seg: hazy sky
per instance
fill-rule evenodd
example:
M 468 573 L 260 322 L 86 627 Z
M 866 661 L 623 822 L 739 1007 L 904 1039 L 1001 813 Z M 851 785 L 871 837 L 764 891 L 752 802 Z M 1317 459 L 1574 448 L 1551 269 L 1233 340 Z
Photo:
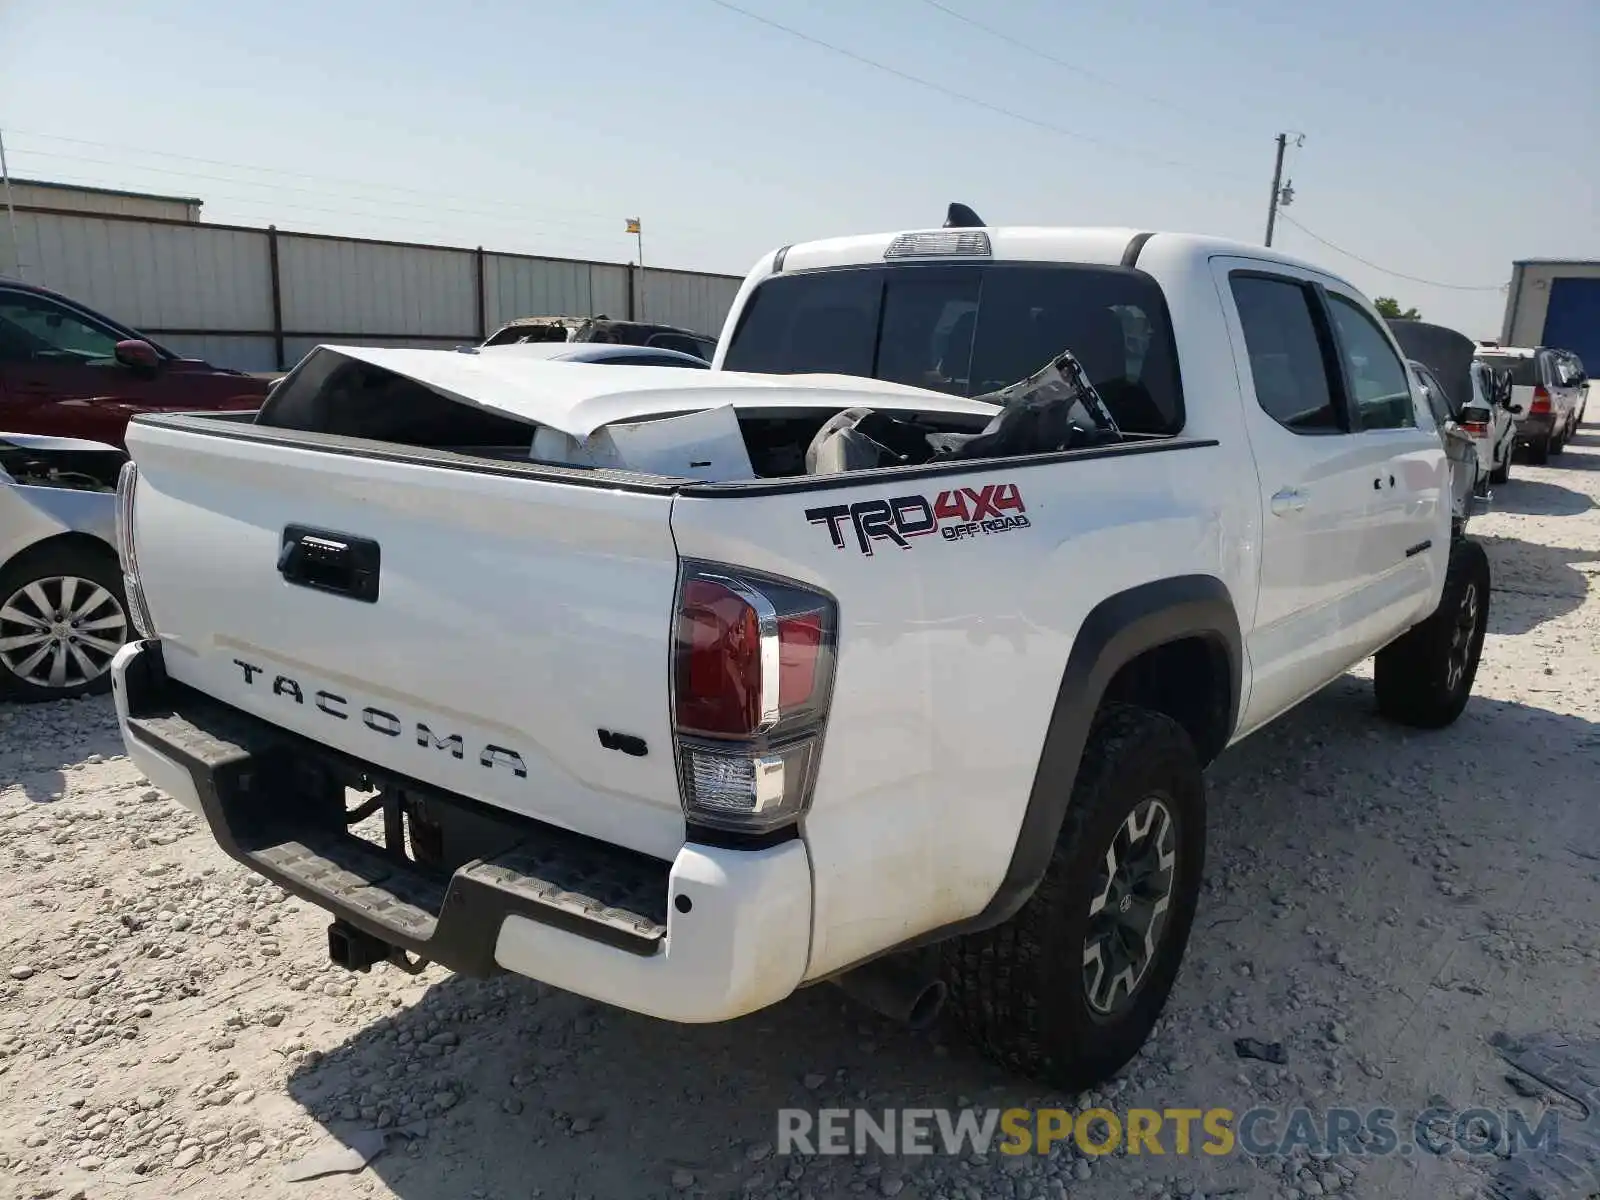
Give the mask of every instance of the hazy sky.
M 1438 282 L 1498 288 L 1518 257 L 1600 257 L 1600 5 L 1591 0 L 1356 0 L 1310 5 L 1274 0 L 1128 0 L 1113 6 L 1025 0 L 730 0 L 753 13 L 992 107 L 955 98 L 776 30 L 712 0 L 513 2 L 119 0 L 0 0 L 0 114 L 13 174 L 199 196 L 209 220 L 618 260 L 633 255 L 623 218 L 643 217 L 646 263 L 741 273 L 767 248 L 819 236 L 939 224 L 948 200 L 962 199 L 991 223 L 1112 224 L 1262 238 L 1275 133 L 1290 129 L 1307 136 L 1288 164 L 1297 196 L 1286 214 L 1331 243 L 1391 270 Z M 1385 275 L 1280 224 L 1278 244 L 1475 336 L 1498 335 L 1504 292 L 1451 290 Z M 973 27 L 951 12 L 992 25 L 1014 43 Z

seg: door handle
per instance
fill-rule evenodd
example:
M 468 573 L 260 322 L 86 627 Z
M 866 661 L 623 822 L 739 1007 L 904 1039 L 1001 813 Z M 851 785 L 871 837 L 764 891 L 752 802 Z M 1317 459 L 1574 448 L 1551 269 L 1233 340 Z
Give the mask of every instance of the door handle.
M 1286 516 L 1302 511 L 1307 507 L 1308 497 L 1303 490 L 1296 488 L 1282 488 L 1271 497 L 1271 510 L 1275 515 Z

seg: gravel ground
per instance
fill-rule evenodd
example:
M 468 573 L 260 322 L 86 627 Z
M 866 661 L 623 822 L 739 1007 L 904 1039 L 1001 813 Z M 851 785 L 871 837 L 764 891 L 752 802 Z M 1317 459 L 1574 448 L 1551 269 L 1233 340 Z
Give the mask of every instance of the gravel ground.
M 1381 723 L 1359 671 L 1226 755 L 1211 772 L 1211 872 L 1184 971 L 1158 1038 L 1100 1097 L 1045 1096 L 989 1067 L 948 1027 L 912 1036 L 820 987 L 732 1025 L 685 1028 L 656 1023 L 519 980 L 469 981 L 432 969 L 414 979 L 388 967 L 353 976 L 327 966 L 323 915 L 230 863 L 194 818 L 151 788 L 122 756 L 108 700 L 0 710 L 0 921 L 0 1194 L 30 1197 L 394 1197 L 428 1200 L 705 1195 L 981 1197 L 1468 1196 L 1486 1181 L 1484 1160 L 1197 1157 L 788 1158 L 774 1153 L 777 1108 L 1112 1104 L 1119 1108 L 1384 1105 L 1409 1114 L 1436 1102 L 1539 1113 L 1550 1095 L 1520 1079 L 1515 1091 L 1489 1040 L 1495 1032 L 1600 1035 L 1600 826 L 1594 821 L 1600 730 L 1600 438 L 1592 429 L 1549 468 L 1520 466 L 1476 527 L 1496 572 L 1491 627 L 1474 701 L 1454 728 L 1425 736 Z M 357 1129 L 410 1129 L 361 1174 L 287 1183 L 285 1166 Z M 1243 1035 L 1284 1044 L 1285 1065 L 1238 1059 L 1233 1041 Z

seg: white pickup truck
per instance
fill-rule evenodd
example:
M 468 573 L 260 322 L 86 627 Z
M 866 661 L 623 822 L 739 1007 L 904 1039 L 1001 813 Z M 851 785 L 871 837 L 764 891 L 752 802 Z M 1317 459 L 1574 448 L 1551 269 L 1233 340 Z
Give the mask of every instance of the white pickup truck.
M 1132 230 L 959 227 L 796 244 L 763 258 L 741 289 L 710 373 L 538 363 L 515 354 L 321 348 L 290 373 L 257 416 L 140 416 L 130 427 L 119 526 L 128 597 L 142 635 L 115 660 L 115 697 L 129 755 L 156 785 L 199 812 L 229 855 L 331 913 L 330 954 L 348 968 L 429 960 L 466 973 L 515 972 L 628 1009 L 683 1023 L 734 1019 L 825 980 L 910 1021 L 928 1020 L 943 998 L 987 1051 L 1017 1070 L 1070 1087 L 1106 1078 L 1137 1052 L 1174 984 L 1201 888 L 1206 822 L 1202 769 L 1223 750 L 1375 653 L 1377 709 L 1419 727 L 1446 725 L 1466 704 L 1484 637 L 1490 578 L 1482 549 L 1451 532 L 1444 451 L 1392 338 L 1366 298 L 1326 271 L 1253 245 Z

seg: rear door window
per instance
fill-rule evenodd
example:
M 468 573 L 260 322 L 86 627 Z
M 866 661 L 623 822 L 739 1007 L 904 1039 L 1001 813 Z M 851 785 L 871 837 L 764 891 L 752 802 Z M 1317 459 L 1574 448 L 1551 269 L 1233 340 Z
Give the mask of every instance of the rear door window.
M 1416 419 L 1410 384 L 1404 365 L 1377 324 L 1355 303 L 1335 293 L 1329 293 L 1328 300 L 1349 387 L 1355 403 L 1360 429 L 1364 431 L 1415 427 Z
M 1305 284 L 1293 279 L 1235 272 L 1230 275 L 1230 284 L 1246 346 L 1257 405 L 1280 425 L 1297 434 L 1327 434 L 1344 432 L 1344 422 L 1330 377 L 1314 314 L 1312 293 Z

